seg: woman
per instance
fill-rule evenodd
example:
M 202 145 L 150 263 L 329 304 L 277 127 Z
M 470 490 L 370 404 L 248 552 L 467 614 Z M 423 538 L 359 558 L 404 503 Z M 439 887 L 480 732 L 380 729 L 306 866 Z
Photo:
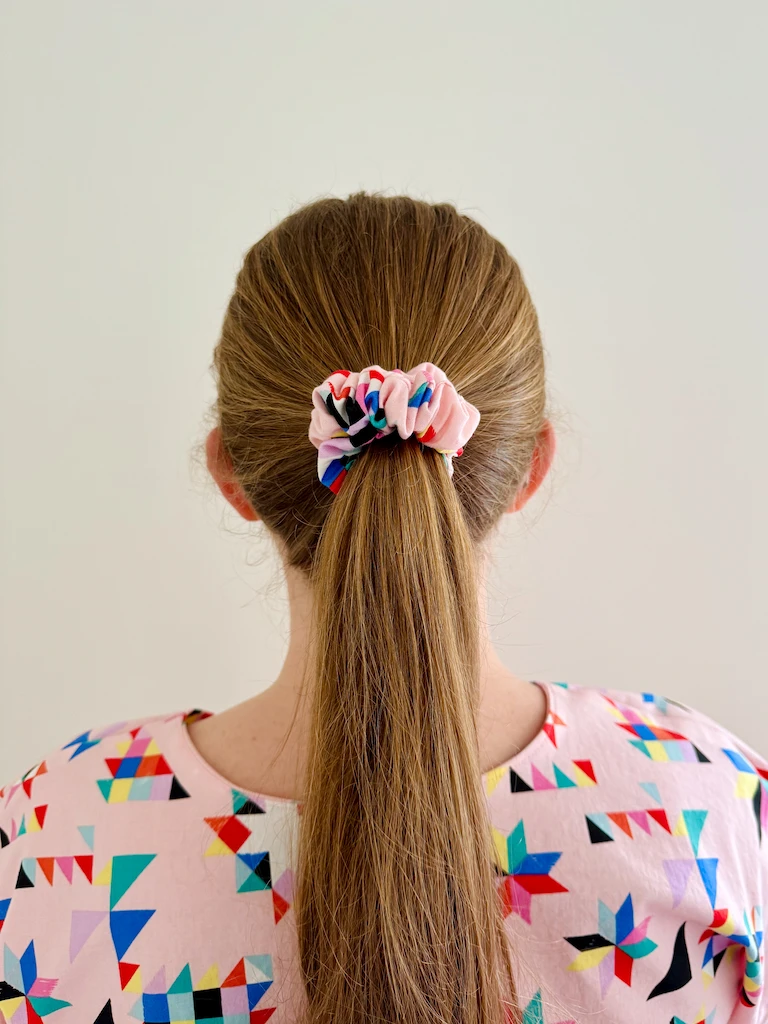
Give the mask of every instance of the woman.
M 500 242 L 450 205 L 362 194 L 310 203 L 273 228 L 245 257 L 215 353 L 218 422 L 207 442 L 208 465 L 224 496 L 245 519 L 262 521 L 282 556 L 290 601 L 291 637 L 285 664 L 270 689 L 220 714 L 185 709 L 82 733 L 4 789 L 1 799 L 0 910 L 5 948 L 0 1010 L 8 1021 L 100 1022 L 160 1021 L 446 1024 L 766 1021 L 761 910 L 768 885 L 768 763 L 709 718 L 661 696 L 525 681 L 502 665 L 485 628 L 484 578 L 491 541 L 504 513 L 520 510 L 547 474 L 555 445 L 546 415 L 544 361 L 536 314 L 518 266 Z

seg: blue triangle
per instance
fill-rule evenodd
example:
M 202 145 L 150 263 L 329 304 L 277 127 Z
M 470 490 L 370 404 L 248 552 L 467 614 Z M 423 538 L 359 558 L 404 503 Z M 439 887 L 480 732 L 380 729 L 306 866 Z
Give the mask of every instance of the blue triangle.
M 249 983 L 246 986 L 249 1010 L 253 1010 L 272 983 L 270 980 L 265 982 Z
M 117 959 L 121 960 L 135 939 L 155 912 L 154 910 L 112 910 L 109 915 L 110 923 L 110 929 Z
M 707 858 L 699 859 L 697 858 L 696 862 L 706 891 L 712 908 L 715 909 L 715 904 L 717 892 L 717 882 L 716 875 L 718 863 L 718 858 Z

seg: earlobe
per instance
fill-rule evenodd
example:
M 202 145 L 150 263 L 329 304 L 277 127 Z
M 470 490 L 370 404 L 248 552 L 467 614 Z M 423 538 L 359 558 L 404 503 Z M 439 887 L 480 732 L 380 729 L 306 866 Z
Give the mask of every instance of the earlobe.
M 556 446 L 556 437 L 552 423 L 546 419 L 539 433 L 528 473 L 507 511 L 511 513 L 521 510 L 539 488 L 549 471 L 554 457 Z
M 248 521 L 257 521 L 259 518 L 247 498 L 240 484 L 235 478 L 231 462 L 222 441 L 220 428 L 217 426 L 211 430 L 206 440 L 206 456 L 207 466 L 222 495 L 241 516 Z

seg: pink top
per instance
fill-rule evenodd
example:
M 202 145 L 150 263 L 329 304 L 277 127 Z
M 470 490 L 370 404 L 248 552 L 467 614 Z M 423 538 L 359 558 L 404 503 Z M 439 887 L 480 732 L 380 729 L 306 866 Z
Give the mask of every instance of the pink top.
M 627 1024 L 766 1024 L 768 1003 L 762 987 L 764 945 L 761 909 L 768 891 L 768 763 L 708 717 L 657 695 L 603 691 L 546 683 L 549 711 L 545 727 L 524 751 L 483 778 L 500 865 L 498 889 L 509 931 L 518 949 L 516 967 L 526 1024 L 605 1021 Z M 0 1020 L 10 1024 L 108 1024 L 191 1022 L 246 1024 L 295 1021 L 303 1000 L 296 957 L 291 846 L 301 804 L 235 789 L 204 762 L 192 744 L 185 724 L 198 712 L 178 712 L 85 732 L 0 791 L 0 980 Z

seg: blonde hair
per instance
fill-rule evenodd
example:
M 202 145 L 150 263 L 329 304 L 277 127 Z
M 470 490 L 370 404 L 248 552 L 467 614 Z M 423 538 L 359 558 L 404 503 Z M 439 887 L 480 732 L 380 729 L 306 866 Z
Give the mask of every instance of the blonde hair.
M 278 538 L 288 564 L 305 572 L 314 592 L 311 734 L 296 861 L 295 911 L 301 972 L 307 998 L 306 1023 L 491 1024 L 521 1020 L 496 877 L 498 871 L 481 779 L 476 726 L 479 662 L 478 548 L 511 503 L 529 468 L 545 413 L 544 359 L 536 313 L 516 261 L 481 225 L 449 204 L 360 192 L 346 198 L 321 198 L 291 213 L 250 249 L 239 272 L 215 353 L 220 428 L 237 477 L 265 526 Z M 439 365 L 482 418 L 450 478 L 440 453 L 396 436 L 367 446 L 336 496 L 317 479 L 317 451 L 308 439 L 312 389 L 337 368 L 356 370 L 371 364 L 407 370 L 425 360 Z

